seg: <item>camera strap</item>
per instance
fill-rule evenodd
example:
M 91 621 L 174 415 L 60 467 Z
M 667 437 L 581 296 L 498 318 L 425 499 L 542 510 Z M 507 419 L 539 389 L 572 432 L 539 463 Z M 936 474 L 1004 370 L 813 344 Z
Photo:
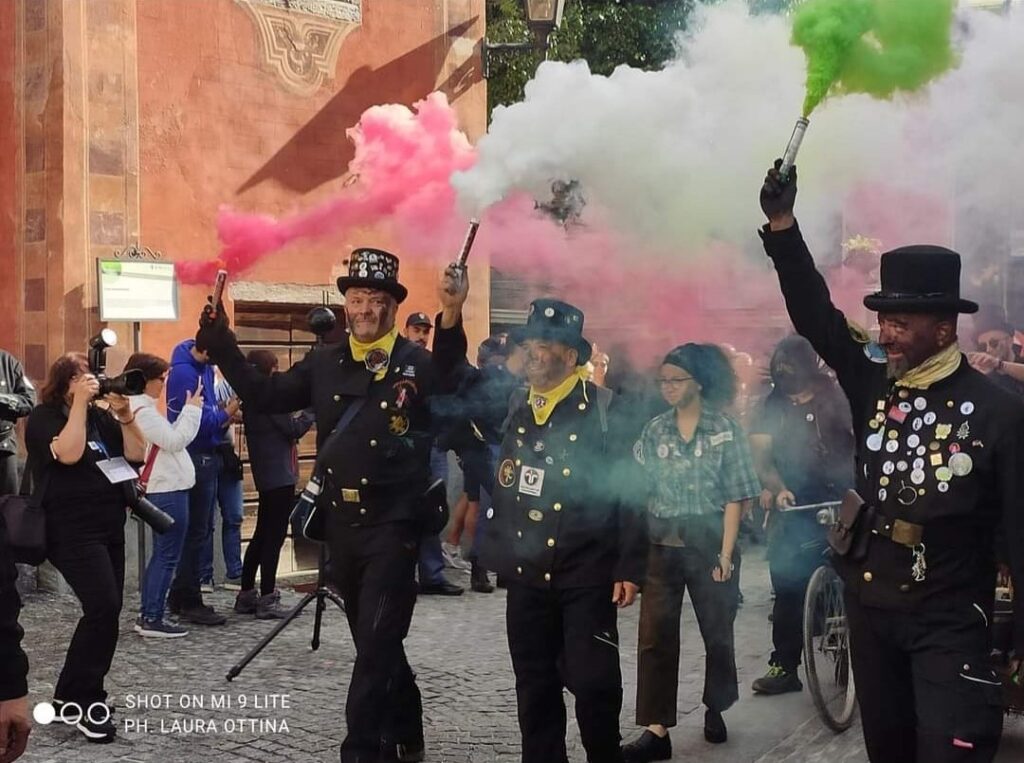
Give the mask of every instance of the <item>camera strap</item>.
M 160 447 L 152 443 L 137 484 L 138 488 L 140 494 L 144 495 L 148 489 L 148 485 Z

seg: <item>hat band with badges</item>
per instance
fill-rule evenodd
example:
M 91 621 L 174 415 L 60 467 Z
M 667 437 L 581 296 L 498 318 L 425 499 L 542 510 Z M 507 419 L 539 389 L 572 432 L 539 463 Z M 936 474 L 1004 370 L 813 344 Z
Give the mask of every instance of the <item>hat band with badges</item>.
M 384 250 L 368 248 L 360 248 L 353 251 L 348 261 L 348 275 L 337 278 L 338 289 L 344 295 L 349 288 L 363 288 L 382 291 L 391 294 L 399 304 L 407 298 L 408 290 L 398 281 L 399 263 L 398 257 Z

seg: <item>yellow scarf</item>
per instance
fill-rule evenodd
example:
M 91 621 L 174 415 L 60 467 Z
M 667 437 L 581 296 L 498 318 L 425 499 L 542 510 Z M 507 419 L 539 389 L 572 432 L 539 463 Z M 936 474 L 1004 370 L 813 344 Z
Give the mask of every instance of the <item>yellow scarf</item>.
M 919 365 L 911 369 L 901 378 L 895 382 L 896 386 L 918 389 L 927 389 L 933 384 L 949 376 L 958 369 L 962 361 L 962 357 L 958 343 L 954 342 L 952 345 L 932 356 Z
M 578 383 L 586 378 L 586 367 L 580 366 L 555 388 L 544 393 L 540 393 L 531 386 L 529 394 L 529 401 L 535 423 L 539 426 L 544 425 L 550 417 L 555 407 L 570 394 Z
M 374 380 L 379 381 L 385 378 L 387 369 L 398 333 L 397 326 L 388 333 L 382 337 L 370 343 L 361 342 L 349 333 L 349 343 L 353 359 L 358 362 L 364 362 L 369 352 L 376 349 L 384 350 L 387 354 L 388 360 L 384 365 L 383 369 L 375 373 Z

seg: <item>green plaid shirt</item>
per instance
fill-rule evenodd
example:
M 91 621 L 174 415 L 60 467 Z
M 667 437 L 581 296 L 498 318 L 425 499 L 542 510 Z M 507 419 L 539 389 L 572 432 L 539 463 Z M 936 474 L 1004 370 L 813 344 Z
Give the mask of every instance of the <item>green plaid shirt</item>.
M 705 515 L 723 511 L 725 505 L 757 496 L 761 490 L 746 435 L 738 423 L 725 414 L 704 408 L 692 441 L 688 443 L 679 435 L 674 408 L 652 419 L 645 427 L 634 447 L 634 458 L 643 468 L 650 483 L 648 509 L 651 515 L 661 519 L 698 515 Z

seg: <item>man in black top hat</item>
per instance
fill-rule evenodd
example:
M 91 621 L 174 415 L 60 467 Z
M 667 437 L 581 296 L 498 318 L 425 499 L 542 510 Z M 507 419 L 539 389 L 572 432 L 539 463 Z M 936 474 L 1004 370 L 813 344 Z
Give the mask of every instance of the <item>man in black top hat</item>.
M 851 407 L 857 451 L 856 485 L 863 502 L 848 554 L 835 557 L 835 566 L 844 579 L 853 668 L 868 755 L 872 761 L 992 761 L 998 747 L 1003 717 L 1001 685 L 989 662 L 989 630 L 996 577 L 993 536 L 1001 522 L 1011 551 L 1011 570 L 1019 588 L 1024 584 L 1024 519 L 1018 505 L 1024 490 L 1024 405 L 968 365 L 957 344 L 957 314 L 975 312 L 977 305 L 959 297 L 960 257 L 938 246 L 907 246 L 881 256 L 881 291 L 864 298 L 865 306 L 877 312 L 880 332 L 877 344 L 832 305 L 827 286 L 815 267 L 792 213 L 797 189 L 795 171 L 785 183 L 778 173 L 778 161 L 761 188 L 761 205 L 769 221 L 761 233 L 767 254 L 773 259 L 791 320 L 836 374 Z M 1016 673 L 1024 652 L 1024 607 L 1016 607 Z
M 591 355 L 591 345 L 583 336 L 583 312 L 558 300 L 540 299 L 531 303 L 527 324 L 513 332 L 512 340 L 524 347 L 529 390 L 513 396 L 506 419 L 491 507 L 485 514 L 481 560 L 508 582 L 507 631 L 516 682 L 523 763 L 566 763 L 564 687 L 573 692 L 582 741 L 590 763 L 622 762 L 619 727 L 622 693 L 615 608 L 632 604 L 644 575 L 647 533 L 638 511 L 621 500 L 632 461 L 626 439 L 617 434 L 610 392 L 585 380 L 583 367 Z M 443 310 L 434 344 L 435 355 L 465 358 L 466 342 L 460 315 L 468 292 L 467 280 L 449 269 L 448 289 L 442 292 Z
M 249 409 L 273 414 L 313 407 L 317 425 L 318 464 L 326 469 L 317 508 L 326 512 L 326 532 L 336 584 L 343 598 L 357 654 L 346 707 L 347 735 L 341 747 L 341 763 L 422 760 L 424 755 L 421 698 L 403 648 L 416 600 L 415 568 L 421 531 L 422 497 L 430 482 L 429 457 L 432 438 L 427 401 L 436 389 L 436 374 L 428 351 L 399 335 L 395 324 L 398 305 L 407 297 L 407 290 L 398 280 L 398 257 L 377 249 L 356 249 L 351 256 L 348 275 L 338 279 L 349 331 L 348 342 L 316 347 L 286 372 L 263 376 L 245 361 L 221 307 L 214 320 L 207 309 L 197 336 Z

